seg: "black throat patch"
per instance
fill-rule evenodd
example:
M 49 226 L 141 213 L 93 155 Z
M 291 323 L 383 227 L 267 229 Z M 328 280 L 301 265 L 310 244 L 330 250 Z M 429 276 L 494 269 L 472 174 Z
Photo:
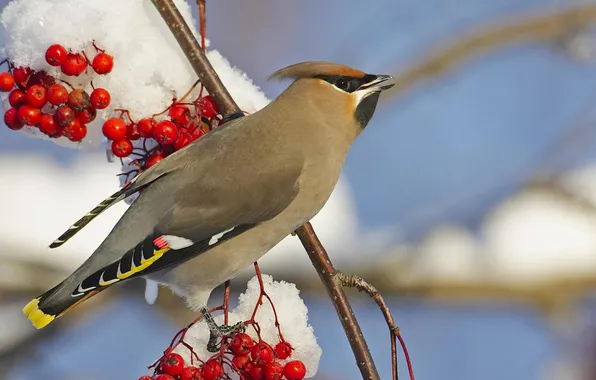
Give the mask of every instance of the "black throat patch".
M 357 107 L 354 115 L 361 128 L 364 129 L 371 119 L 374 113 L 380 96 L 380 92 L 374 92 L 367 96 L 359 103 Z

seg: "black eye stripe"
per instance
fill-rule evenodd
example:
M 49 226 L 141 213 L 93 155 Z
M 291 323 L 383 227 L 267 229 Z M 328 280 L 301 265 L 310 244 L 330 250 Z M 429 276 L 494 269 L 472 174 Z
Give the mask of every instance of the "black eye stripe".
M 346 92 L 351 93 L 357 90 L 361 86 L 376 79 L 377 77 L 373 75 L 367 74 L 361 78 L 355 78 L 347 76 L 331 75 L 326 75 L 316 76 L 316 78 L 322 79 L 338 88 L 339 89 Z

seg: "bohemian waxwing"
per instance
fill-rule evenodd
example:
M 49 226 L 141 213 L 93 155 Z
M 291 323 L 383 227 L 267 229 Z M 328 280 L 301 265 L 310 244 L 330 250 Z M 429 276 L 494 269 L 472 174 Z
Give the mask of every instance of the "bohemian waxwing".
M 368 74 L 342 65 L 324 62 L 304 62 L 281 69 L 270 78 L 295 80 L 278 98 L 258 112 L 228 122 L 138 175 L 132 182 L 102 202 L 72 226 L 49 247 L 59 247 L 108 207 L 139 191 L 144 190 L 119 220 L 106 238 L 86 261 L 60 284 L 28 303 L 23 310 L 35 327 L 42 328 L 80 303 L 116 283 L 141 276 L 171 287 L 192 309 L 203 310 L 213 289 L 256 261 L 283 239 L 316 215 L 327 201 L 338 180 L 347 153 L 351 145 L 373 116 L 380 92 L 393 86 L 393 77 Z

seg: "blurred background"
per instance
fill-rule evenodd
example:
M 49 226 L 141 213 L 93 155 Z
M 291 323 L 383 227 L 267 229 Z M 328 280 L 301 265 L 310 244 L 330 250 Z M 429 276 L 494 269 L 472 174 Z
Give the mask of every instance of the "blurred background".
M 380 0 L 372 2 L 331 0 L 313 2 L 281 0 L 207 1 L 207 35 L 213 46 L 257 83 L 270 99 L 278 95 L 286 84 L 264 82 L 267 75 L 285 65 L 306 60 L 333 60 L 371 72 L 396 75 L 399 85 L 385 96 L 372 121 L 349 154 L 342 179 L 328 204 L 312 223 L 338 268 L 363 276 L 382 291 L 407 342 L 418 379 L 490 380 L 495 379 L 596 380 L 596 181 L 596 2 L 577 0 Z M 90 300 L 44 330 L 36 331 L 21 314 L 22 305 L 52 286 L 88 257 L 126 207 L 114 207 L 61 249 L 50 251 L 46 246 L 77 218 L 118 187 L 119 163 L 107 164 L 104 153 L 73 151 L 0 127 L 0 379 L 136 379 L 160 354 L 178 329 L 194 319 L 180 300 L 164 289 L 153 307 L 143 301 L 144 281 L 133 280 Z M 278 279 L 296 282 L 309 308 L 309 317 L 324 353 L 317 379 L 360 379 L 359 373 L 338 319 L 297 239 L 290 236 L 262 261 L 262 270 Z M 354 291 L 349 294 L 383 379 L 390 378 L 389 336 L 381 315 L 372 301 Z M 234 292 L 243 292 L 248 273 L 232 283 Z M 406 379 L 404 359 L 400 356 L 400 375 Z M 213 305 L 219 303 L 219 294 L 212 295 Z

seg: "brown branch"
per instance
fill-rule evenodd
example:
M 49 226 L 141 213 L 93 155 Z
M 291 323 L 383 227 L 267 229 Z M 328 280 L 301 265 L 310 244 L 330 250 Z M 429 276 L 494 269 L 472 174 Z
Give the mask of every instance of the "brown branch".
M 240 109 L 233 100 L 227 89 L 223 84 L 202 50 L 200 45 L 193 34 L 172 0 L 152 0 L 153 3 L 176 39 L 197 75 L 199 79 L 213 98 L 224 119 L 234 114 L 242 113 Z
M 540 42 L 558 42 L 563 41 L 575 32 L 585 29 L 592 23 L 596 22 L 596 4 L 583 4 L 553 13 L 545 15 L 520 17 L 519 20 L 485 28 L 466 37 L 459 37 L 444 48 L 411 65 L 404 71 L 395 75 L 397 84 L 387 92 L 394 96 L 399 95 L 424 79 L 431 79 L 456 69 L 467 60 L 471 58 L 498 48 L 517 43 Z
M 321 278 L 329 294 L 344 328 L 363 378 L 376 380 L 380 378 L 361 330 L 339 281 L 331 277 L 335 270 L 325 250 L 318 239 L 311 225 L 307 223 L 296 231 L 310 258 Z M 188 26 L 171 0 L 151 0 L 170 29 L 191 63 L 193 68 L 209 93 L 213 96 L 224 118 L 240 112 L 240 108 L 236 104 L 214 70 Z
M 355 356 L 357 364 L 364 379 L 380 379 L 375 367 L 372 357 L 347 297 L 342 287 L 341 281 L 335 275 L 336 271 L 326 251 L 322 245 L 310 223 L 308 223 L 299 228 L 296 232 L 320 278 L 325 287 L 343 326 Z

